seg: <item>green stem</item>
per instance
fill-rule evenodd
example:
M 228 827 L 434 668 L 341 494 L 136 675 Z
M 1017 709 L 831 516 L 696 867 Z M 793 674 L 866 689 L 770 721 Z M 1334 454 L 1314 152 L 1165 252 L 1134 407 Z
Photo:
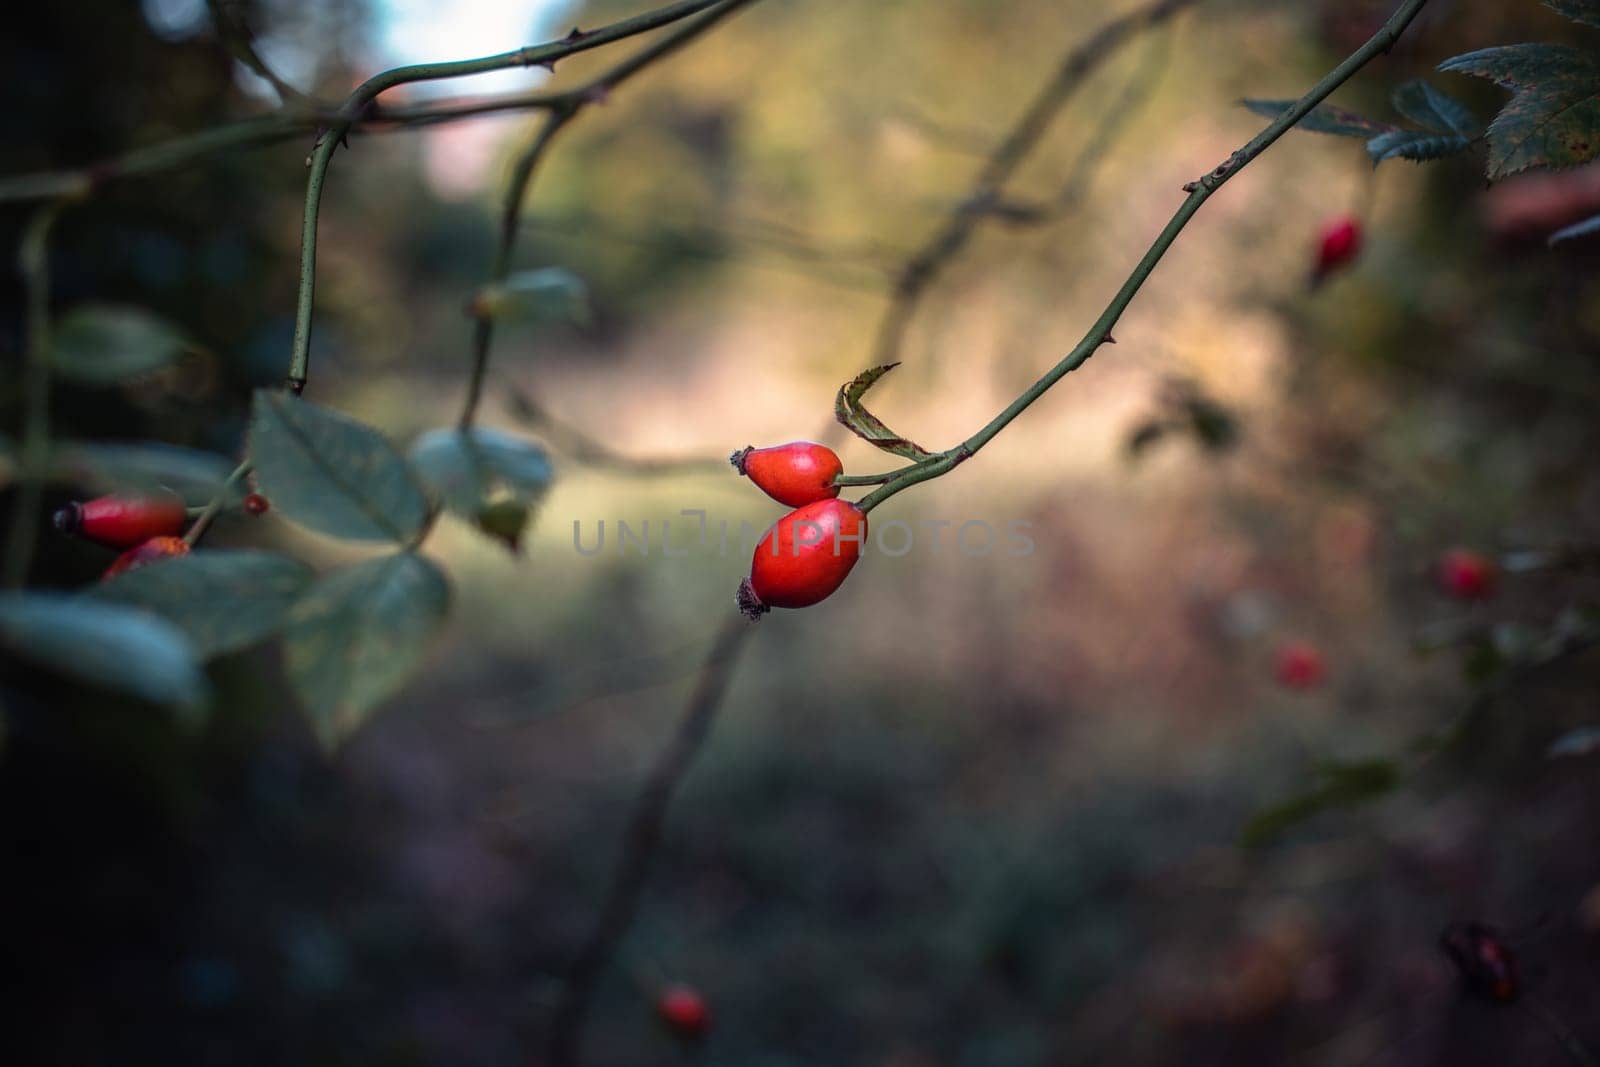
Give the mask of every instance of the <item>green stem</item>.
M 19 250 L 18 266 L 26 291 L 25 315 L 26 345 L 22 387 L 23 402 L 18 490 L 13 506 L 4 570 L 4 585 L 10 589 L 23 585 L 31 566 L 36 546 L 43 474 L 49 446 L 50 365 L 49 273 L 48 248 L 51 231 L 64 207 L 66 200 L 56 200 L 38 209 L 26 227 Z
M 722 0 L 712 4 L 696 3 L 693 8 L 709 8 L 703 14 L 575 89 L 545 98 L 549 116 L 515 163 L 503 205 L 499 238 L 488 284 L 502 283 L 509 274 L 528 190 L 539 163 L 556 135 L 589 104 L 606 99 L 609 94 L 634 75 L 679 48 L 753 0 Z M 493 315 L 480 314 L 474 328 L 473 361 L 467 396 L 459 422 L 460 429 L 468 430 L 475 420 L 487 374 L 494 333 Z
M 904 489 L 941 476 L 979 451 L 1063 377 L 1084 364 L 1103 344 L 1110 342 L 1113 328 L 1183 229 L 1213 193 L 1243 169 L 1375 57 L 1388 51 L 1428 0 L 1405 0 L 1379 31 L 1255 137 L 1209 173 L 1185 187 L 1189 194 L 1085 336 L 1066 356 L 976 433 L 924 466 L 913 468 L 862 499 L 858 506 L 866 512 Z
M 381 73 L 361 84 L 341 106 L 338 115 L 319 137 L 308 162 L 309 169 L 302 227 L 300 274 L 290 366 L 286 386 L 296 396 L 303 391 L 308 370 L 314 288 L 318 213 L 328 168 L 336 148 L 374 100 L 385 91 L 404 84 L 454 78 L 514 68 L 553 64 L 559 59 L 658 28 L 713 6 L 716 0 L 682 0 L 590 32 L 571 35 L 564 40 L 476 59 L 400 67 Z M 633 73 L 625 67 L 617 82 Z
M 217 492 L 206 505 L 184 535 L 183 539 L 191 547 L 196 545 L 214 519 L 225 507 L 233 489 L 252 469 L 252 462 L 246 458 L 233 470 Z

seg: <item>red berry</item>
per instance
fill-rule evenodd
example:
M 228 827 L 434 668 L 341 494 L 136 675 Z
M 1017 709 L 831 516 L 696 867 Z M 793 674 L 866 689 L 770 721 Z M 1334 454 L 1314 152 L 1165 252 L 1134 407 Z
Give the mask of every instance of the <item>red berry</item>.
M 842 472 L 843 466 L 837 455 L 830 449 L 820 444 L 801 441 L 760 449 L 749 447 L 732 454 L 730 461 L 739 472 L 747 476 L 770 497 L 790 507 L 798 507 L 838 496 L 839 490 L 832 480 Z
M 1495 566 L 1491 560 L 1481 554 L 1465 548 L 1454 548 L 1445 552 L 1440 558 L 1437 573 L 1440 586 L 1449 595 L 1462 600 L 1484 599 L 1493 593 L 1497 575 Z
M 62 533 L 77 534 L 110 547 L 125 548 L 140 544 L 152 538 L 180 533 L 187 518 L 185 503 L 177 494 L 164 490 L 146 496 L 107 496 L 69 505 L 55 512 L 54 523 Z
M 1457 967 L 1469 992 L 1494 1000 L 1508 1003 L 1516 1000 L 1520 992 L 1520 976 L 1517 958 L 1491 928 L 1476 922 L 1456 922 L 1447 927 L 1440 937 L 1440 947 Z
M 1351 263 L 1360 252 L 1363 241 L 1363 233 L 1360 221 L 1352 216 L 1344 216 L 1328 221 L 1320 231 L 1318 251 L 1313 276 L 1313 283 L 1319 282 Z
M 690 1040 L 702 1039 L 708 1031 L 711 1023 L 708 1007 L 699 993 L 687 986 L 671 986 L 662 991 L 656 1005 L 659 1018 L 668 1029 L 678 1037 Z
M 773 607 L 800 608 L 820 602 L 838 589 L 857 562 L 867 531 L 867 516 L 850 501 L 831 499 L 818 501 L 790 512 L 768 529 L 755 550 L 750 577 L 741 583 L 737 597 L 742 612 L 754 619 Z
M 190 545 L 180 537 L 164 536 L 150 539 L 141 544 L 122 553 L 107 569 L 102 576 L 102 582 L 122 573 L 166 559 L 186 555 L 190 552 Z
M 1294 641 L 1283 645 L 1277 650 L 1275 673 L 1280 684 L 1292 689 L 1313 689 L 1321 683 L 1326 673 L 1326 665 L 1323 655 L 1315 646 L 1303 641 Z
M 262 516 L 270 510 L 270 502 L 265 496 L 259 493 L 250 493 L 243 500 L 243 509 L 252 516 Z

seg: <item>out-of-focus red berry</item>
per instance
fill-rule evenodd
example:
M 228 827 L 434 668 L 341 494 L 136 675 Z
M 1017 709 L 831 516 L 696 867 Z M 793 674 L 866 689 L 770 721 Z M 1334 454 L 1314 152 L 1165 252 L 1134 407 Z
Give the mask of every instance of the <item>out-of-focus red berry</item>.
M 267 513 L 270 509 L 270 502 L 265 496 L 259 493 L 250 493 L 243 500 L 243 508 L 248 514 L 258 517 Z
M 53 518 L 56 528 L 64 533 L 75 534 L 113 548 L 126 548 L 138 545 L 152 538 L 180 533 L 187 517 L 186 504 L 175 492 L 163 490 L 151 494 L 136 496 L 106 496 L 79 503 L 70 504 L 57 511 Z
M 1317 687 L 1324 680 L 1326 673 L 1326 662 L 1321 652 L 1308 642 L 1294 641 L 1282 645 L 1276 653 L 1275 675 L 1279 683 L 1288 688 L 1305 690 Z
M 107 569 L 102 576 L 102 582 L 122 573 L 142 567 L 161 560 L 185 555 L 190 552 L 190 545 L 180 537 L 163 536 L 149 539 L 143 543 L 122 553 Z
M 664 1025 L 676 1036 L 689 1040 L 697 1040 L 704 1037 L 711 1025 L 710 1013 L 704 998 L 694 989 L 682 985 L 669 987 L 661 992 L 656 1005 L 658 1015 Z
M 1363 243 L 1363 231 L 1360 221 L 1352 216 L 1341 216 L 1326 222 L 1320 231 L 1318 247 L 1312 278 L 1313 284 L 1318 284 L 1350 264 L 1360 253 Z
M 1480 553 L 1464 548 L 1454 548 L 1445 552 L 1440 558 L 1437 570 L 1437 575 L 1440 586 L 1448 595 L 1464 600 L 1485 599 L 1493 593 L 1496 580 L 1496 568 L 1492 561 Z

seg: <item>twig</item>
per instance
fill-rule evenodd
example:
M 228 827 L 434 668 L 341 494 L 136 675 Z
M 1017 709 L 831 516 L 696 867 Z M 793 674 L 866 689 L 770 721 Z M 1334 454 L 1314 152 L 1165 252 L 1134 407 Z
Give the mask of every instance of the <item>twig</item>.
M 225 506 L 232 490 L 252 470 L 252 462 L 247 459 L 240 462 L 225 480 L 223 484 L 208 502 L 184 535 L 183 540 L 191 547 L 197 544 L 215 518 Z
M 589 104 L 605 100 L 626 81 L 706 31 L 754 0 L 720 0 L 695 18 L 585 84 L 552 98 L 547 119 L 515 162 L 503 204 L 498 245 L 488 281 L 491 285 L 505 280 L 509 273 L 528 189 L 538 164 L 555 136 Z M 472 373 L 460 424 L 463 430 L 471 426 L 480 400 L 494 335 L 494 318 L 484 313 L 475 323 Z M 695 5 L 696 9 L 709 7 L 703 3 Z
M 560 452 L 585 465 L 644 476 L 705 471 L 726 472 L 726 459 L 722 457 L 694 456 L 636 457 L 625 455 L 550 414 L 531 397 L 519 389 L 507 386 L 511 414 L 518 420 L 540 430 L 547 443 Z
M 1405 0 L 1378 32 L 1256 136 L 1210 172 L 1184 187 L 1189 194 L 1078 345 L 980 430 L 956 446 L 922 462 L 903 468 L 900 474 L 858 503 L 865 512 L 907 488 L 945 474 L 978 452 L 1064 376 L 1082 365 L 1110 338 L 1113 328 L 1183 229 L 1214 192 L 1244 168 L 1375 57 L 1389 50 L 1428 0 Z
M 372 102 L 385 91 L 409 83 L 454 78 L 519 67 L 550 66 L 561 58 L 659 28 L 714 6 L 716 0 L 683 0 L 590 32 L 575 32 L 562 40 L 477 59 L 400 67 L 379 74 L 361 84 L 342 105 L 337 118 L 321 133 L 309 159 L 302 236 L 294 337 L 286 387 L 294 394 L 303 391 L 308 367 L 315 274 L 317 223 L 323 187 L 332 155 Z M 620 83 L 661 53 L 649 48 L 631 61 L 621 64 L 599 80 Z M 544 105 L 554 112 L 572 106 L 572 93 L 545 98 Z
M 566 976 L 549 1031 L 548 1062 L 552 1067 L 567 1067 L 578 1062 L 584 1027 L 599 981 L 632 924 L 646 879 L 662 838 L 668 810 L 681 781 L 690 770 L 709 733 L 739 655 L 753 629 L 737 615 L 725 623 L 718 636 L 676 732 L 637 797 L 620 860 L 607 891 L 599 917 Z
M 227 8 L 226 0 L 205 0 L 220 37 L 229 47 L 236 59 L 271 86 L 285 103 L 292 103 L 314 109 L 320 107 L 319 102 L 286 82 L 264 61 L 255 45 L 254 36 L 242 19 L 236 17 Z
M 4 585 L 9 588 L 21 587 L 32 564 L 36 543 L 44 464 L 49 447 L 50 365 L 50 286 L 48 252 L 50 234 L 67 201 L 59 199 L 36 210 L 24 233 L 18 254 L 18 267 L 26 292 L 25 315 L 26 355 L 22 378 L 23 404 L 18 489 L 13 508 L 5 560 Z
M 1199 0 L 1157 0 L 1149 5 L 1107 23 L 1064 55 L 1051 79 L 1040 90 L 984 164 L 971 186 L 942 224 L 906 262 L 897 274 L 893 299 L 878 324 L 872 364 L 882 365 L 898 361 L 907 329 L 923 297 L 985 219 L 994 217 L 994 206 L 1006 183 L 1042 140 L 1059 111 L 1090 74 L 1145 29 L 1162 24 Z

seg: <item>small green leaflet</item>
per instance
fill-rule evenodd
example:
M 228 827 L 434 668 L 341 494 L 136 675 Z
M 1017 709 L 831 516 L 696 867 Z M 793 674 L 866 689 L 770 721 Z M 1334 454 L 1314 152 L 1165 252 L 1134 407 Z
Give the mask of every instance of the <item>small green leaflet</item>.
M 1454 134 L 1469 141 L 1477 137 L 1483 131 L 1475 116 L 1463 104 L 1420 79 L 1401 84 L 1393 93 L 1392 101 L 1396 111 L 1419 126 L 1439 134 Z
M 1533 167 L 1565 168 L 1588 162 L 1600 154 L 1600 51 L 1552 44 L 1521 44 L 1484 49 L 1455 57 L 1440 64 L 1438 70 L 1488 79 L 1513 92 L 1510 100 L 1488 127 L 1486 135 L 1490 149 L 1487 174 L 1494 181 Z
M 176 627 L 162 619 L 135 608 L 67 594 L 19 593 L 0 595 L 0 649 L 73 678 L 101 687 L 121 691 L 154 703 L 176 706 L 192 713 L 201 710 L 207 698 L 207 686 L 194 651 L 186 636 Z
M 592 318 L 587 288 L 582 280 L 564 268 L 550 267 L 514 273 L 501 281 L 488 285 L 477 294 L 471 305 L 474 314 L 505 321 L 539 321 L 562 320 L 586 325 Z
M 860 404 L 861 397 L 874 383 L 899 364 L 893 363 L 867 369 L 840 388 L 836 401 L 836 416 L 839 422 L 876 447 L 913 460 L 928 459 L 932 454 L 913 442 L 896 434 L 874 415 Z
M 453 513 L 474 522 L 480 530 L 517 551 L 531 512 L 550 487 L 554 472 L 546 452 L 537 444 L 494 429 L 478 427 L 469 430 L 435 429 L 416 439 L 407 456 L 430 495 Z
M 91 595 L 98 600 L 143 608 L 165 619 L 184 632 L 201 658 L 208 658 L 242 649 L 272 636 L 286 623 L 292 605 L 315 577 L 309 567 L 282 555 L 257 551 L 203 551 L 124 573 L 97 587 Z
M 1370 801 L 1392 790 L 1399 782 L 1400 772 L 1392 761 L 1379 759 L 1353 762 L 1330 762 L 1319 765 L 1316 770 L 1317 784 L 1286 801 L 1262 811 L 1249 820 L 1241 834 L 1241 843 L 1247 847 L 1261 846 L 1294 826 L 1325 810 L 1353 806 Z
M 61 377 L 86 385 L 111 386 L 156 371 L 178 359 L 192 345 L 178 327 L 137 307 L 98 304 L 79 307 L 66 314 L 52 329 L 50 354 L 52 370 Z
M 413 470 L 378 431 L 346 416 L 277 391 L 263 389 L 256 392 L 250 435 L 250 452 L 260 489 L 284 515 L 318 532 L 351 540 L 411 543 L 428 519 L 428 506 Z
M 1392 102 L 1397 112 L 1424 129 L 1419 131 L 1381 122 L 1326 104 L 1314 108 L 1296 127 L 1314 132 L 1363 138 L 1374 165 L 1396 157 L 1420 161 L 1437 159 L 1466 150 L 1480 133 L 1479 123 L 1466 106 L 1422 80 L 1404 83 L 1394 92 Z M 1278 118 L 1295 102 L 1289 101 L 1244 100 L 1244 106 L 1265 117 Z
M 313 585 L 292 610 L 284 641 L 285 667 L 291 686 L 310 714 L 314 731 L 326 750 L 333 751 L 368 719 L 373 709 L 396 692 L 420 666 L 424 649 L 445 618 L 449 602 L 449 585 L 434 563 L 407 551 L 330 572 Z

